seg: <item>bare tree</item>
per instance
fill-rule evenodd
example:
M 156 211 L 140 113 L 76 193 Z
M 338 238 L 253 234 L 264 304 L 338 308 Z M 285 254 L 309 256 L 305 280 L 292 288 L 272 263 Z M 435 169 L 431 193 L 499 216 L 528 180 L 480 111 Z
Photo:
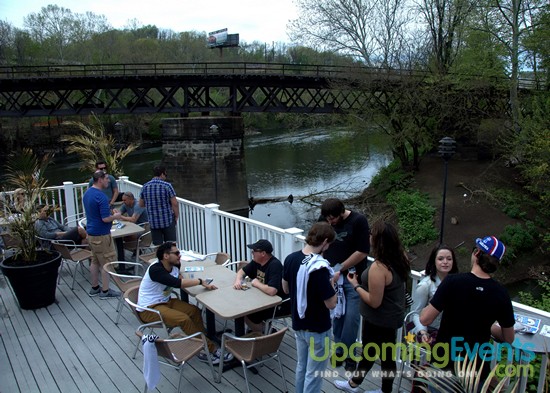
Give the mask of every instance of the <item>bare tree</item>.
M 435 71 L 441 75 L 445 75 L 453 63 L 462 44 L 464 28 L 474 8 L 475 1 L 467 0 L 420 0 L 417 4 L 417 8 L 425 20 L 430 37 L 431 52 L 433 57 Z
M 405 0 L 296 0 L 298 11 L 298 18 L 289 23 L 290 38 L 305 45 L 309 45 L 321 50 L 338 52 L 360 58 L 368 66 L 391 66 L 398 57 L 396 50 L 403 42 L 401 38 L 405 26 L 409 21 L 405 8 Z

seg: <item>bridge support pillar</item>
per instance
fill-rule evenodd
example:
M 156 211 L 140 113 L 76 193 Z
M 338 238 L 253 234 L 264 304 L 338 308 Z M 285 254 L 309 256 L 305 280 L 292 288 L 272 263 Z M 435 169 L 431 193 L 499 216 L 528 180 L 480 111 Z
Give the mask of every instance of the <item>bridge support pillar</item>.
M 203 117 L 175 118 L 163 119 L 162 124 L 163 156 L 162 163 L 167 169 L 169 179 L 172 183 L 178 196 L 201 204 L 218 203 L 221 209 L 227 211 L 237 211 L 247 208 L 247 188 L 244 155 L 244 125 L 242 117 L 219 117 L 205 116 Z

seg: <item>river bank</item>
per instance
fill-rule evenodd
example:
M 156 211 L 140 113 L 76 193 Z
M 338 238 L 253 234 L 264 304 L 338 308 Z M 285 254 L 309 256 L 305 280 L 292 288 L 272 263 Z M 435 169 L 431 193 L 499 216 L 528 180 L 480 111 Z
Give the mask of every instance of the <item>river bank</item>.
M 524 190 L 517 171 L 504 165 L 504 160 L 486 161 L 456 156 L 449 163 L 443 243 L 455 248 L 460 271 L 465 272 L 470 270 L 470 257 L 475 238 L 490 235 L 500 237 L 511 226 L 524 226 L 526 222 L 536 222 L 541 235 L 548 232 L 548 206 L 544 212 L 537 208 L 535 201 L 528 202 L 530 195 Z M 539 238 L 533 248 L 522 251 L 502 265 L 495 276 L 499 281 L 512 288 L 516 283 L 528 280 L 546 279 L 550 272 L 550 259 L 548 253 L 543 252 L 544 247 Z M 409 188 L 418 190 L 428 195 L 430 204 L 437 208 L 434 225 L 439 234 L 442 201 L 444 168 L 442 159 L 435 155 L 428 155 L 423 158 L 418 171 L 413 174 Z M 414 246 L 409 249 L 412 260 L 414 270 L 423 270 L 431 249 L 439 243 L 438 239 L 431 242 Z M 373 215 L 390 215 L 390 219 L 396 220 L 388 211 L 389 207 L 381 203 L 374 203 L 371 207 L 374 211 Z M 514 199 L 523 203 L 517 208 L 521 210 L 515 218 L 504 212 Z M 374 194 L 380 190 L 370 190 L 366 193 Z M 509 243 L 508 252 L 514 252 Z

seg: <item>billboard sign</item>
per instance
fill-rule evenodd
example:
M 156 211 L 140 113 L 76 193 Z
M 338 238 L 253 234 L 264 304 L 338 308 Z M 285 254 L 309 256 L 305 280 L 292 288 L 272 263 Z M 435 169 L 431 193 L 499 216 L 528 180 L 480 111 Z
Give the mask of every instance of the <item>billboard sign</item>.
M 224 46 L 227 40 L 228 36 L 227 32 L 228 28 L 224 28 L 226 29 L 223 29 L 208 33 L 207 42 L 207 46 L 209 47 L 213 47 Z

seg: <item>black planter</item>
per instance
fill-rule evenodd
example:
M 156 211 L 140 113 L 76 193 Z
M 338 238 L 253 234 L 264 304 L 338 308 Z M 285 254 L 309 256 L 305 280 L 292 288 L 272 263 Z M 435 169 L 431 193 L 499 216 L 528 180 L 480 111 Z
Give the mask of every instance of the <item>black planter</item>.
M 22 264 L 15 261 L 13 256 L 7 258 L 0 263 L 3 274 L 7 277 L 14 292 L 21 308 L 24 309 L 35 309 L 48 306 L 55 302 L 55 295 L 57 284 L 58 271 L 61 261 L 61 254 L 56 251 L 49 252 L 45 251 L 38 251 L 39 254 L 38 263 L 28 263 Z

